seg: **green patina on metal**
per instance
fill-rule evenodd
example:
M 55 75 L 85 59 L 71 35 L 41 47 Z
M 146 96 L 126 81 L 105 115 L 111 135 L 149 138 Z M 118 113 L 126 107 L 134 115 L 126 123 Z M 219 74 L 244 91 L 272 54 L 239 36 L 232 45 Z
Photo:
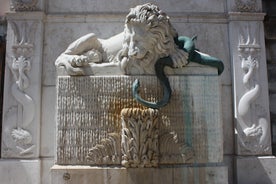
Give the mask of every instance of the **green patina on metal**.
M 224 70 L 224 65 L 222 61 L 216 58 L 200 52 L 196 49 L 194 41 L 195 40 L 198 38 L 195 36 L 192 38 L 190 38 L 185 36 L 181 36 L 179 37 L 174 39 L 175 43 L 178 45 L 179 49 L 182 49 L 189 54 L 188 61 L 210 66 L 215 67 L 218 69 L 218 74 L 220 75 Z
M 152 102 L 142 99 L 140 95 L 139 94 L 139 90 L 140 84 L 138 79 L 135 80 L 132 87 L 132 90 L 135 101 L 136 100 L 143 105 L 149 108 L 158 109 L 168 104 L 171 97 L 171 92 L 172 92 L 169 81 L 167 77 L 164 72 L 164 68 L 167 66 L 173 68 L 173 61 L 170 56 L 162 58 L 161 58 L 157 61 L 155 65 L 155 69 L 156 75 L 160 82 L 164 90 L 163 91 L 163 97 L 160 101 L 156 102 Z M 222 61 L 216 58 L 200 52 L 196 49 L 194 41 L 197 37 L 190 38 L 185 36 L 181 36 L 174 39 L 176 45 L 181 49 L 188 53 L 188 62 L 193 62 L 198 63 L 204 65 L 215 67 L 218 69 L 218 73 L 219 75 L 223 72 L 224 68 L 224 65 Z

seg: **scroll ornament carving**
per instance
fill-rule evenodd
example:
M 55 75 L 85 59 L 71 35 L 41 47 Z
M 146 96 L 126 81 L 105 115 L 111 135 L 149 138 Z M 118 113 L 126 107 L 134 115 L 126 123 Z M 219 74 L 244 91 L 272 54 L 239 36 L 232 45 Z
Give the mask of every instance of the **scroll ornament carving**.
M 254 104 L 260 93 L 261 88 L 257 81 L 255 80 L 254 75 L 259 66 L 258 57 L 260 50 L 260 46 L 256 43 L 255 39 L 251 44 L 249 35 L 246 42 L 241 36 L 240 42 L 238 48 L 240 56 L 241 62 L 241 67 L 244 73 L 242 83 L 245 89 L 245 93 L 240 98 L 237 109 L 238 115 L 238 122 L 237 126 L 239 139 L 241 145 L 248 151 L 253 153 L 269 149 L 266 144 L 268 136 L 268 124 L 267 119 L 262 117 L 254 122 L 255 118 L 251 118 L 254 116 L 252 112 L 253 107 L 257 108 L 257 105 Z
M 34 118 L 35 110 L 35 105 L 33 99 L 26 92 L 30 85 L 30 81 L 28 77 L 28 73 L 31 69 L 31 62 L 33 54 L 34 46 L 31 42 L 31 34 L 35 28 L 36 24 L 31 24 L 31 26 L 26 23 L 19 24 L 21 23 L 10 22 L 13 29 L 16 40 L 16 43 L 12 46 L 13 60 L 7 62 L 9 68 L 12 74 L 14 81 L 11 88 L 11 93 L 15 99 L 18 105 L 11 109 L 16 109 L 14 112 L 17 116 L 16 128 L 12 127 L 8 128 L 7 132 L 12 138 L 16 145 L 17 150 L 20 156 L 33 154 L 32 153 L 35 146 L 32 143 L 32 135 L 27 129 L 32 122 Z M 6 114 L 13 117 L 14 115 L 9 113 Z M 10 143 L 5 143 L 8 145 L 13 145 Z
M 37 10 L 37 2 L 39 1 L 35 0 L 12 0 L 11 3 L 11 10 L 18 11 L 33 11 Z
M 257 5 L 257 0 L 235 0 L 235 9 L 240 12 L 254 12 L 259 11 L 259 9 Z

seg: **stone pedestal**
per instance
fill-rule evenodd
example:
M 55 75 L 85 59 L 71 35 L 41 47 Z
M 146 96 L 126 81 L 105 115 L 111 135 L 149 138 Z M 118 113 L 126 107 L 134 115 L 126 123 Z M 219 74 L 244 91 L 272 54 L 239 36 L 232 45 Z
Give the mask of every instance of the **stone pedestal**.
M 222 129 L 219 78 L 215 73 L 197 76 L 191 75 L 170 75 L 169 79 L 172 90 L 172 97 L 168 105 L 158 110 L 149 109 L 142 106 L 133 99 L 131 87 L 135 79 L 139 79 L 141 84 L 141 97 L 154 102 L 162 97 L 162 89 L 156 77 L 150 76 L 58 76 L 57 85 L 57 146 L 56 165 L 52 169 L 52 183 L 61 183 L 65 182 L 73 183 L 82 182 L 100 180 L 96 183 L 140 183 L 141 178 L 144 183 L 165 183 L 180 183 L 184 181 L 191 183 L 227 183 L 227 168 L 222 166 L 223 154 L 223 138 Z M 113 175 L 116 179 L 110 179 Z

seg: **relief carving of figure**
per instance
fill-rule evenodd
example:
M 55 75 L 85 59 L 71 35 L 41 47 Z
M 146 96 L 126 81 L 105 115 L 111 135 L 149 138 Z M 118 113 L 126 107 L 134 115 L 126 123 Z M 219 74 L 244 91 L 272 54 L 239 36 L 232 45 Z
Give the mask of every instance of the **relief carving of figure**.
M 133 82 L 133 95 L 136 100 L 146 106 L 152 108 L 159 108 L 167 104 L 170 98 L 171 91 L 169 82 L 164 72 L 164 67 L 168 66 L 172 68 L 178 68 L 186 66 L 190 62 L 195 62 L 200 64 L 212 66 L 218 68 L 218 74 L 222 73 L 224 69 L 223 63 L 219 60 L 206 54 L 200 52 L 195 47 L 194 41 L 197 37 L 191 38 L 178 35 L 171 23 L 169 17 L 155 5 L 148 3 L 143 5 L 139 5 L 131 9 L 125 20 L 125 27 L 123 32 L 108 39 L 99 39 L 95 34 L 91 33 L 84 36 L 71 43 L 67 49 L 56 59 L 56 67 L 64 67 L 68 75 L 88 75 L 92 73 L 93 75 L 122 74 L 132 75 L 151 74 L 155 74 L 158 78 L 164 88 L 164 96 L 162 101 L 156 103 L 145 101 L 138 95 L 139 81 Z

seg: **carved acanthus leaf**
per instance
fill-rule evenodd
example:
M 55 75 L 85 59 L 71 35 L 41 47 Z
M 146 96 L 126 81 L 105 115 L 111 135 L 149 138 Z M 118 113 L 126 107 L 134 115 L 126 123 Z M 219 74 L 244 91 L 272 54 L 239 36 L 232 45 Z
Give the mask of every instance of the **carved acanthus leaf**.
M 119 164 L 120 162 L 120 157 L 121 153 L 120 148 L 120 134 L 118 133 L 110 133 L 106 139 L 101 140 L 101 143 L 96 145 L 92 148 L 90 149 L 88 154 L 87 156 L 87 160 L 92 164 Z
M 150 109 L 144 110 L 136 108 L 131 109 L 124 109 L 121 111 L 122 121 L 122 144 L 121 142 L 122 150 L 122 165 L 126 167 L 156 167 L 158 164 L 158 157 L 159 153 L 158 146 L 158 110 Z
M 181 163 L 185 162 L 190 161 L 194 158 L 194 152 L 192 148 L 186 144 L 178 142 L 177 136 L 174 132 L 170 132 L 168 131 L 161 135 L 160 134 L 159 142 L 160 140 L 160 145 L 159 149 L 160 151 L 160 162 L 163 163 Z

